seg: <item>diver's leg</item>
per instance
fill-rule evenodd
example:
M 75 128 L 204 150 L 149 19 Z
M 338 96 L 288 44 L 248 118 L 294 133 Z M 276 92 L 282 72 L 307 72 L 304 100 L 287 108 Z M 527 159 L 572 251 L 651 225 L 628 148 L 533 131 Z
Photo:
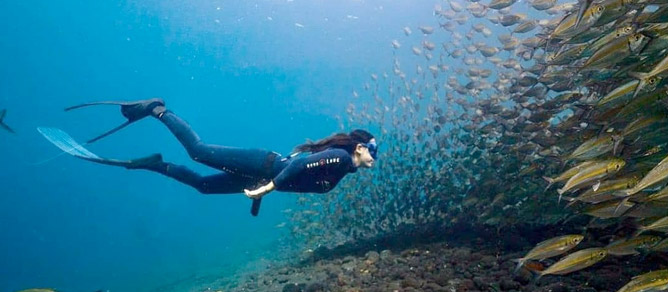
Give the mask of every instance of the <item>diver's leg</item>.
M 191 186 L 203 194 L 224 194 L 243 193 L 243 189 L 248 187 L 252 183 L 249 179 L 228 173 L 222 172 L 222 173 L 206 176 L 202 176 L 190 169 L 184 166 L 166 162 L 160 162 L 140 168 L 134 169 L 145 169 L 160 173 L 183 183 Z
M 263 149 L 248 149 L 209 144 L 203 143 L 198 135 L 191 129 L 190 125 L 172 112 L 159 106 L 153 110 L 153 115 L 168 127 L 168 128 L 184 147 L 192 159 L 196 161 L 217 169 L 240 175 L 259 176 L 266 174 L 266 168 L 264 164 L 267 157 L 271 152 Z

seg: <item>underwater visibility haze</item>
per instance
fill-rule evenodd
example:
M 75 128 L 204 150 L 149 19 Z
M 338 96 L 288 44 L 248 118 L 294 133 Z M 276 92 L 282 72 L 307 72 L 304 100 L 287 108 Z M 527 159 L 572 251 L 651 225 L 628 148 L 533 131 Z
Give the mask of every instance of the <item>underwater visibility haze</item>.
M 668 103 L 668 3 L 664 0 L 536 0 L 302 1 L 165 1 L 6 1 L 0 4 L 2 22 L 0 108 L 0 235 L 0 291 L 609 291 L 642 292 L 667 290 L 668 174 L 667 123 Z M 324 184 L 322 193 L 267 192 L 257 217 L 250 214 L 252 191 L 297 188 L 278 174 L 265 187 L 235 194 L 201 194 L 197 189 L 155 172 L 100 164 L 95 162 L 127 166 L 138 158 L 160 152 L 163 161 L 183 165 L 203 175 L 240 171 L 221 166 L 219 171 L 196 162 L 203 158 L 188 152 L 169 130 L 184 125 L 177 116 L 189 124 L 205 143 L 244 148 L 261 148 L 287 156 L 300 144 L 343 132 L 348 142 L 302 155 L 282 165 L 306 184 Z M 126 107 L 107 105 L 64 111 L 74 105 L 111 100 L 129 102 L 158 97 L 164 100 L 135 112 L 138 121 L 94 143 L 85 142 L 124 122 L 129 113 Z M 232 161 L 250 164 L 253 157 L 241 156 Z

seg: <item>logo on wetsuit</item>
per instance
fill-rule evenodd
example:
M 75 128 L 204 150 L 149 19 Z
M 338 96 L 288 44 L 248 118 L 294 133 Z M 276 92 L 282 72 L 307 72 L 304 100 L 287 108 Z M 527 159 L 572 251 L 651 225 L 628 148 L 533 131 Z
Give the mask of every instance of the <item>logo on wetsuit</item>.
M 340 162 L 340 158 L 332 158 L 328 159 L 322 159 L 317 162 L 307 164 L 306 167 L 309 168 L 317 167 L 325 165 L 334 163 L 338 163 Z

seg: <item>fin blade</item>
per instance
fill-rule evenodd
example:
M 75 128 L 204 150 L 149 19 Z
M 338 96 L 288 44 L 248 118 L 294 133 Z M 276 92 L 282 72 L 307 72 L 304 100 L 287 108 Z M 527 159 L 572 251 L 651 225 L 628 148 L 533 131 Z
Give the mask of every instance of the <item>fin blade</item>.
M 62 130 L 55 128 L 42 127 L 38 127 L 37 130 L 50 142 L 55 146 L 67 153 L 74 156 L 87 159 L 87 158 L 100 159 L 100 157 L 90 151 L 77 142 L 68 134 Z
M 102 101 L 100 102 L 94 102 L 86 103 L 68 107 L 63 110 L 68 111 L 70 111 L 71 110 L 80 108 L 85 107 L 97 105 L 123 105 L 127 104 L 127 102 L 117 101 Z
M 131 169 L 136 167 L 137 160 L 153 158 L 153 156 L 146 157 L 135 160 L 123 160 L 104 158 L 99 156 L 85 148 L 85 147 L 77 142 L 68 134 L 62 130 L 55 128 L 38 127 L 37 129 L 46 139 L 66 153 L 79 158 L 101 164 L 116 166 L 120 166 Z

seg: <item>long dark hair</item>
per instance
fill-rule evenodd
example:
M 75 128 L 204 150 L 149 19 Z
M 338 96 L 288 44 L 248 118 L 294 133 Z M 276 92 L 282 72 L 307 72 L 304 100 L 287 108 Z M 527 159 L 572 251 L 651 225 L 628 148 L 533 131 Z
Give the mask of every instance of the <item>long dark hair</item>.
M 304 144 L 299 145 L 295 147 L 295 151 L 300 152 L 309 152 L 314 153 L 322 151 L 332 147 L 335 148 L 340 148 L 346 150 L 349 154 L 353 153 L 357 145 L 367 143 L 375 137 L 368 132 L 360 129 L 356 129 L 348 133 L 337 133 L 330 136 L 314 142 L 309 141 Z

